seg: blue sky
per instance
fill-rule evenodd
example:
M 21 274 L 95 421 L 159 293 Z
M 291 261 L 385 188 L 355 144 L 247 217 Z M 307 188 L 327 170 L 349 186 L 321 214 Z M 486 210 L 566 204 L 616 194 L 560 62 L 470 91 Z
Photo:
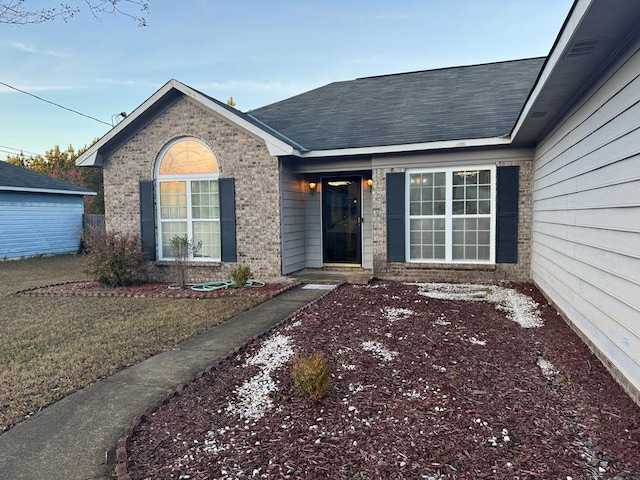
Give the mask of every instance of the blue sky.
M 360 77 L 541 56 L 547 56 L 574 1 L 570 0 L 368 0 L 278 1 L 238 0 L 150 0 L 150 11 L 146 16 L 149 26 L 140 28 L 129 18 L 105 16 L 100 22 L 84 11 L 69 21 L 25 26 L 0 25 L 0 81 L 111 124 L 114 114 L 132 111 L 172 77 L 225 102 L 232 95 L 239 110 L 248 111 L 335 81 L 351 80 Z M 64 110 L 0 85 L 0 159 L 17 149 L 41 154 L 55 145 L 78 148 L 107 133 L 109 126 Z M 27 0 L 27 4 L 47 4 L 43 1 Z

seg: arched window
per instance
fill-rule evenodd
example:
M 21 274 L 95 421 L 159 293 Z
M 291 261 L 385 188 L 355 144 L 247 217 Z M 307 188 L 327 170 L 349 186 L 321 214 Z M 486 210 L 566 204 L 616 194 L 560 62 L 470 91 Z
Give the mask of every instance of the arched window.
M 170 240 L 177 236 L 186 237 L 192 244 L 199 246 L 194 257 L 204 261 L 220 261 L 221 253 L 219 188 L 218 183 L 219 174 L 217 161 L 208 147 L 199 140 L 191 138 L 182 138 L 166 145 L 160 153 L 156 166 L 156 193 L 159 247 L 159 256 L 160 260 L 174 258 Z M 194 258 L 193 251 L 189 255 Z

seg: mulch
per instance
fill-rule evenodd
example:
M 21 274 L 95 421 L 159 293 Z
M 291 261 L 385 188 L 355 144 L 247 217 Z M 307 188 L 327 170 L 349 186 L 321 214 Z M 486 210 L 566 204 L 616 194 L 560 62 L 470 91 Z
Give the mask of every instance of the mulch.
M 294 283 L 267 283 L 261 287 L 251 287 L 223 289 L 208 291 L 194 291 L 189 288 L 181 289 L 169 289 L 170 283 L 166 282 L 149 282 L 121 287 L 109 287 L 97 282 L 68 282 L 59 284 L 33 288 L 17 292 L 17 296 L 34 296 L 38 297 L 65 296 L 114 297 L 189 298 L 214 298 L 224 296 L 262 296 L 270 298 L 279 294 L 294 286 Z
M 332 370 L 332 383 L 325 397 L 314 402 L 294 391 L 289 365 L 270 373 L 277 390 L 270 396 L 274 406 L 262 419 L 241 419 L 228 408 L 245 381 L 259 374 L 259 369 L 246 363 L 263 344 L 258 340 L 206 372 L 134 421 L 133 426 L 119 444 L 119 479 L 231 479 L 242 478 L 289 479 L 561 479 L 640 479 L 640 410 L 532 284 L 520 284 L 512 286 L 537 301 L 544 327 L 523 329 L 488 302 L 437 300 L 420 295 L 416 285 L 379 281 L 367 286 L 345 285 L 298 312 L 272 332 L 291 337 L 297 354 L 323 353 Z M 362 347 L 371 340 L 382 343 L 393 355 L 387 361 Z M 537 364 L 543 358 L 558 370 L 552 378 L 545 377 Z M 413 313 L 392 321 L 383 313 L 392 307 Z

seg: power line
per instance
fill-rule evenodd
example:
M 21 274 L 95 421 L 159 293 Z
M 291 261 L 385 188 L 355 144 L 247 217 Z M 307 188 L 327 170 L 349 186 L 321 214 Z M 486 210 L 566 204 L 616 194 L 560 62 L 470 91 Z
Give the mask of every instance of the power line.
M 43 154 L 33 152 L 26 150 L 12 147 L 4 145 L 0 145 L 0 149 L 4 150 L 0 150 L 0 151 L 14 155 L 17 155 L 21 153 L 29 155 L 41 155 Z M 10 152 L 3 149 L 15 150 L 14 151 L 16 152 Z
M 75 110 L 61 105 L 52 101 L 43 98 L 31 93 L 5 83 L 0 80 L 0 85 L 4 86 L 19 92 L 30 96 L 42 101 L 53 105 L 63 109 L 79 115 L 93 120 L 111 127 L 111 124 L 103 121 L 94 117 L 87 115 Z

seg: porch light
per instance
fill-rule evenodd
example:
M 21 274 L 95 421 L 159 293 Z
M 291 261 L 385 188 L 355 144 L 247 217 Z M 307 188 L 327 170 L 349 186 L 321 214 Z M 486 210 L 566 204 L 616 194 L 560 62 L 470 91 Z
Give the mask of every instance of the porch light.
M 310 191 L 312 195 L 314 194 L 316 190 L 317 184 L 316 182 L 309 182 L 309 185 Z
M 372 192 L 373 179 L 372 181 L 372 179 L 368 179 L 367 181 L 366 179 L 366 183 L 369 188 L 369 191 Z

